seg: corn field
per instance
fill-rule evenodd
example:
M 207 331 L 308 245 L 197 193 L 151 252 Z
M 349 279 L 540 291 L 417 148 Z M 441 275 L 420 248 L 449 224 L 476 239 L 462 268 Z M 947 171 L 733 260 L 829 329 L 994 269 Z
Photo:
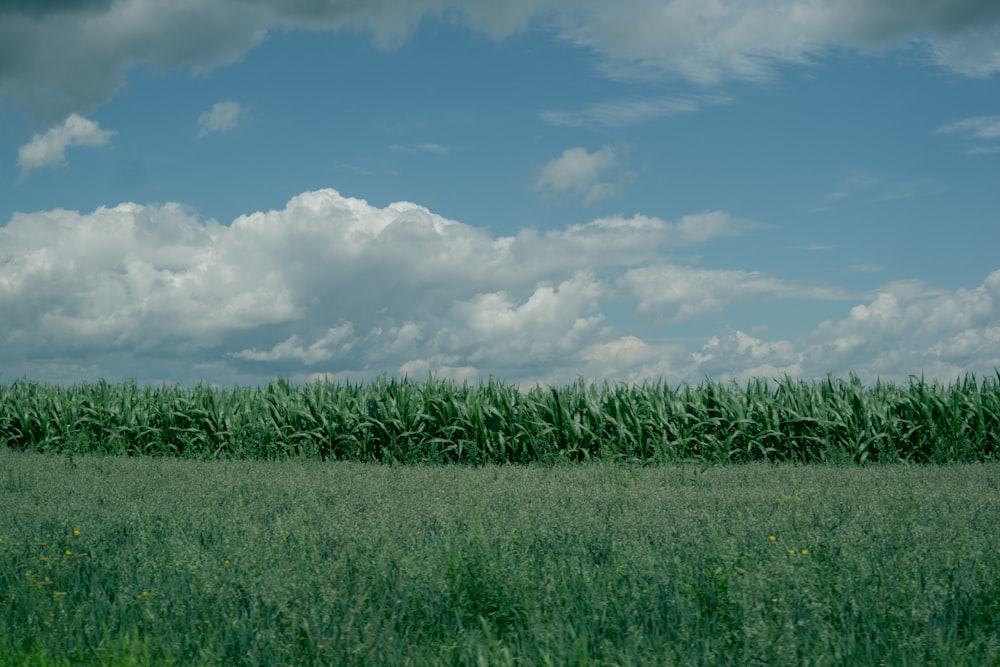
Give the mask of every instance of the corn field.
M 299 386 L 281 378 L 262 388 L 214 388 L 206 385 L 153 387 L 102 382 L 65 386 L 20 380 L 0 386 L 0 443 L 13 450 L 200 458 L 300 459 L 477 464 L 601 460 L 652 463 L 691 460 L 713 463 L 758 461 L 966 463 L 996 459 L 1000 450 L 1000 371 L 980 382 L 972 375 L 947 385 L 912 376 L 906 386 L 883 382 L 865 386 L 856 375 L 807 383 L 787 377 L 773 384 L 755 378 L 744 386 L 714 382 L 672 388 L 661 380 L 640 385 L 578 382 L 561 388 L 535 388 L 525 392 L 494 379 L 475 384 L 429 379 L 423 382 L 384 378 L 362 385 L 320 383 Z

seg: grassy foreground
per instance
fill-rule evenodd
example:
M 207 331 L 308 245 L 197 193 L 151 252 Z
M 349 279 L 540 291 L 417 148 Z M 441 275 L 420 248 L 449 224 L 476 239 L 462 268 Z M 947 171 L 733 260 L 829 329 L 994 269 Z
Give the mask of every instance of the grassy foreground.
M 219 461 L 87 456 L 67 457 L 0 450 L 0 665 L 127 664 L 697 665 L 996 664 L 1000 661 L 1000 464 L 935 466 L 678 465 L 647 467 L 602 463 L 578 466 L 377 466 L 355 463 Z

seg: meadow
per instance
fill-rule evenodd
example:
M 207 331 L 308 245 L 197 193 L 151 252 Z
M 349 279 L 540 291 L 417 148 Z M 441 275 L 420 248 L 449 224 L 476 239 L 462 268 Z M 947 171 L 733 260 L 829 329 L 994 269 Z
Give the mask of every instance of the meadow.
M 383 380 L 362 386 L 276 382 L 259 389 L 92 384 L 63 387 L 20 381 L 0 386 L 0 665 L 727 665 L 1000 665 L 1000 464 L 997 460 L 1000 373 L 994 380 L 864 386 L 857 379 L 684 387 L 584 384 L 523 392 L 494 381 L 477 385 Z
M 641 466 L 607 463 L 549 466 L 378 466 L 357 463 L 218 461 L 34 454 L 0 450 L 0 664 L 465 665 L 753 665 L 990 665 L 1000 660 L 1000 497 L 997 464 L 856 466 L 774 464 Z

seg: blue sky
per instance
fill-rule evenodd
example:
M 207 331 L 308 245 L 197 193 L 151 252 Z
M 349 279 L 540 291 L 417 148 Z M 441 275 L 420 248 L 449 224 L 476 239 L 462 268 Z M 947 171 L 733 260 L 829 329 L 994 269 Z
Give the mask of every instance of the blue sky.
M 77 0 L 39 4 L 0 0 L 0 382 L 22 377 L 59 383 L 96 379 L 256 385 L 276 376 L 362 380 L 383 374 L 559 384 L 575 379 L 688 381 L 857 374 L 899 381 L 914 373 L 949 381 L 969 372 L 992 375 L 1000 362 L 1000 6 L 991 0 L 767 1 L 682 0 L 602 2 L 437 0 L 352 2 Z

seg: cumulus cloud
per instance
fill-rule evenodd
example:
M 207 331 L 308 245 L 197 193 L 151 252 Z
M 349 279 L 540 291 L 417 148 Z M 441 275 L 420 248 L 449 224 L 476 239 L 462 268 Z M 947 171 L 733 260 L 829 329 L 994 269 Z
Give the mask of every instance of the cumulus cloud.
M 664 376 L 673 381 L 791 375 L 817 377 L 854 370 L 891 379 L 922 371 L 948 379 L 969 370 L 983 373 L 1000 366 L 1000 269 L 974 289 L 940 290 L 916 281 L 898 281 L 861 296 L 834 285 L 791 281 L 759 272 L 678 266 L 666 260 L 671 250 L 754 229 L 722 212 L 703 212 L 672 221 L 643 216 L 603 218 L 542 233 L 529 228 L 507 238 L 437 215 L 415 204 L 399 202 L 380 208 L 328 189 L 299 194 L 282 209 L 247 214 L 226 225 L 200 218 L 180 204 L 142 205 L 128 203 L 84 213 L 62 210 L 15 214 L 0 231 L 0 367 L 6 379 L 21 376 L 67 382 L 94 378 L 258 383 L 282 374 L 294 378 L 366 379 L 384 373 L 426 377 L 427 373 L 470 380 L 493 374 L 508 381 L 562 383 L 577 376 L 633 381 Z M 829 300 L 844 314 L 838 319 L 813 324 L 800 339 L 766 338 L 757 322 L 726 326 L 699 336 L 672 334 L 679 323 L 721 317 L 732 303 L 799 304 Z M 622 306 L 656 325 L 642 333 L 617 318 Z
M 199 128 L 198 139 L 211 133 L 232 130 L 239 124 L 241 118 L 245 115 L 246 111 L 239 103 L 230 100 L 217 103 L 209 110 L 199 115 L 198 122 Z
M 904 383 L 909 375 L 922 373 L 945 382 L 955 380 L 970 372 L 982 377 L 1000 367 L 1000 273 L 993 271 L 977 288 L 949 291 L 931 288 L 915 281 L 888 284 L 876 291 L 866 303 L 855 304 L 840 320 L 822 322 L 801 339 L 766 341 L 736 329 L 728 329 L 708 341 L 694 356 L 699 368 L 714 376 L 744 380 L 752 376 L 780 377 L 783 373 L 817 379 L 828 373 L 845 376 L 854 370 L 867 382 L 877 378 Z
M 540 168 L 534 185 L 536 189 L 551 194 L 566 194 L 581 198 L 587 204 L 618 195 L 625 181 L 631 178 L 632 174 L 625 169 L 624 160 L 625 148 L 605 146 L 592 153 L 581 147 L 569 149 Z M 610 173 L 615 176 L 615 180 L 600 180 Z
M 626 358 L 606 347 L 623 334 L 611 330 L 602 308 L 610 300 L 621 298 L 616 276 L 659 258 L 670 249 L 743 231 L 742 223 L 721 212 L 697 214 L 674 222 L 644 216 L 604 218 L 543 233 L 525 228 L 514 236 L 495 238 L 482 229 L 440 217 L 422 207 L 401 201 L 382 209 L 327 189 L 297 195 L 282 209 L 241 216 L 228 225 L 202 220 L 180 204 L 106 206 L 89 213 L 61 210 L 16 214 L 0 232 L 0 366 L 6 373 L 33 375 L 43 369 L 66 381 L 86 376 L 133 377 L 140 369 L 155 378 L 202 380 L 206 374 L 231 380 L 321 373 L 357 374 L 441 369 L 460 375 L 475 371 L 518 379 L 546 370 L 551 378 Z
M 339 29 L 347 27 L 371 30 L 379 47 L 390 48 L 402 42 L 425 17 L 441 17 L 500 38 L 537 24 L 560 40 L 593 51 L 610 75 L 678 75 L 710 85 L 728 78 L 760 79 L 772 76 L 782 64 L 807 63 L 841 47 L 866 52 L 913 48 L 936 65 L 967 76 L 987 76 L 1000 70 L 1000 5 L 993 0 L 886 0 L 878 3 L 865 0 L 767 0 L 738 4 L 723 0 L 623 0 L 611 6 L 600 0 L 520 0 L 499 3 L 492 0 L 388 0 L 322 3 L 305 0 L 212 0 L 176 2 L 66 0 L 57 3 L 0 3 L 0 98 L 10 98 L 50 120 L 102 104 L 122 85 L 130 69 L 139 64 L 205 70 L 237 61 L 275 29 Z M 620 117 L 663 113 L 637 107 Z
M 113 130 L 102 130 L 99 124 L 76 114 L 71 114 L 62 124 L 54 126 L 43 134 L 35 134 L 30 142 L 20 147 L 18 154 L 18 165 L 22 171 L 22 180 L 33 170 L 66 163 L 66 148 L 73 146 L 106 146 L 117 132 Z
M 743 383 L 752 378 L 773 379 L 789 375 L 795 377 L 802 376 L 805 353 L 790 341 L 779 341 L 769 342 L 728 326 L 722 333 L 713 336 L 696 352 L 692 356 L 698 367 L 706 376 L 721 380 L 731 379 Z

